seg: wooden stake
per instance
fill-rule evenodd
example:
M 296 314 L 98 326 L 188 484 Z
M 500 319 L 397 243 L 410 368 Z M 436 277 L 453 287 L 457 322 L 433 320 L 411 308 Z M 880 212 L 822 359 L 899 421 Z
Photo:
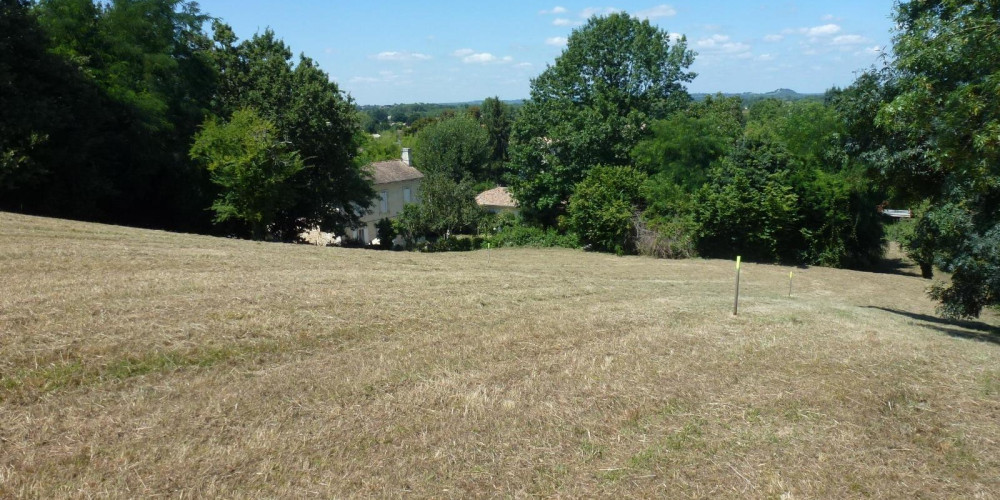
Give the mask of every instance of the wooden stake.
M 791 297 L 792 295 L 792 283 L 793 273 L 791 270 L 789 273 L 789 289 L 788 296 Z
M 741 257 L 737 255 L 736 262 L 736 270 L 735 293 L 733 313 L 734 315 L 738 315 L 739 291 L 740 281 L 740 277 Z

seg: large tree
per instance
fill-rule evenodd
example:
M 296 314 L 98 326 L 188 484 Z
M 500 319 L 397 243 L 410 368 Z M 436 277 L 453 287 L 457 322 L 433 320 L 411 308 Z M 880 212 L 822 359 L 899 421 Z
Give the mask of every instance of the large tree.
M 1000 30 L 1000 3 L 968 0 L 922 0 L 897 3 L 895 17 L 897 28 L 893 41 L 895 56 L 884 85 L 892 90 L 879 106 L 875 122 L 889 136 L 897 139 L 888 145 L 887 157 L 914 156 L 914 162 L 885 162 L 890 169 L 897 168 L 904 174 L 895 179 L 890 175 L 886 176 L 899 193 L 924 195 L 930 202 L 930 210 L 919 222 L 916 254 L 930 257 L 939 268 L 952 273 L 951 283 L 935 285 L 932 295 L 942 301 L 941 312 L 951 316 L 977 316 L 984 306 L 1000 303 L 1000 207 Z
M 456 181 L 467 177 L 476 181 L 483 180 L 485 167 L 489 159 L 490 152 L 487 132 L 472 118 L 466 115 L 459 115 L 430 124 L 419 132 L 414 153 L 414 160 L 416 167 L 426 174 L 442 174 Z
M 214 102 L 216 115 L 227 116 L 242 108 L 253 108 L 259 115 L 274 124 L 277 134 L 311 166 L 288 180 L 297 194 L 294 203 L 278 211 L 269 229 L 273 237 L 284 239 L 295 238 L 303 229 L 318 226 L 328 231 L 342 231 L 344 227 L 356 224 L 360 218 L 354 206 L 368 206 L 375 194 L 356 159 L 360 140 L 359 118 L 351 99 L 308 57 L 302 54 L 294 65 L 290 49 L 270 29 L 238 44 L 230 27 L 217 22 L 214 26 L 215 45 L 213 55 L 220 72 L 219 89 Z
M 279 212 L 293 205 L 297 195 L 289 181 L 306 167 L 298 152 L 289 150 L 288 143 L 278 137 L 275 126 L 251 109 L 236 111 L 228 122 L 222 123 L 213 118 L 208 120 L 196 136 L 191 151 L 192 158 L 201 161 L 211 174 L 211 180 L 222 189 L 212 206 L 216 222 L 237 220 L 248 225 L 253 239 L 260 240 L 267 236 L 267 230 Z
M 513 128 L 510 150 L 512 171 L 511 186 L 525 216 L 544 224 L 553 224 L 576 185 L 594 165 L 624 165 L 629 163 L 631 150 L 646 133 L 651 120 L 662 118 L 684 105 L 690 99 L 683 86 L 696 76 L 687 70 L 694 58 L 683 37 L 675 40 L 665 31 L 625 13 L 616 13 L 605 17 L 594 17 L 570 35 L 566 48 L 551 66 L 531 82 L 531 98 L 520 111 Z
M 97 4 L 88 0 L 44 0 L 30 6 L 23 2 L 3 2 L 0 74 L 2 118 L 0 145 L 12 175 L 0 180 L 3 208 L 67 217 L 189 230 L 205 230 L 203 179 L 186 156 L 191 136 L 203 119 L 213 87 L 214 71 L 205 51 L 208 40 L 201 28 L 205 18 L 193 3 L 176 0 L 121 0 Z

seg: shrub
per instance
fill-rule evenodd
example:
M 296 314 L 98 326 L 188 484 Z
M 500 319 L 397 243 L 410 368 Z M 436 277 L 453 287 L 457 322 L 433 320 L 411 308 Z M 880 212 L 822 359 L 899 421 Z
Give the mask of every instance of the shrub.
M 393 249 L 393 241 L 397 236 L 399 234 L 392 220 L 388 218 L 381 218 L 376 224 L 376 230 L 379 241 L 379 247 L 383 249 Z
M 651 221 L 646 221 L 642 214 L 635 214 L 633 221 L 636 233 L 636 249 L 640 255 L 673 259 L 690 258 L 696 256 L 695 235 L 697 231 L 697 226 L 689 216 L 676 216 L 671 219 L 662 219 Z
M 577 184 L 571 197 L 568 208 L 568 225 L 571 230 L 579 234 L 581 241 L 596 250 L 612 252 L 620 255 L 635 252 L 635 235 L 633 225 L 633 217 L 642 199 L 641 191 L 646 178 L 645 174 L 631 167 L 623 167 L 598 165 L 590 170 L 584 180 Z

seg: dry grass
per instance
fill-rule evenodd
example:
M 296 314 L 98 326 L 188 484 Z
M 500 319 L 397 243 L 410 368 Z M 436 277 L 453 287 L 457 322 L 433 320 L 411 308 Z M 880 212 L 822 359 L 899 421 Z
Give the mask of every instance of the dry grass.
M 733 263 L 707 260 L 663 261 L 566 251 L 497 250 L 462 254 L 413 254 L 255 243 L 0 214 L 0 497 L 413 496 L 450 497 L 508 496 L 831 497 L 997 497 L 1000 484 L 1000 350 L 995 317 L 959 324 L 936 320 L 921 278 L 814 268 L 796 270 L 794 297 L 787 297 L 787 267 L 745 265 L 740 317 L 731 316 Z

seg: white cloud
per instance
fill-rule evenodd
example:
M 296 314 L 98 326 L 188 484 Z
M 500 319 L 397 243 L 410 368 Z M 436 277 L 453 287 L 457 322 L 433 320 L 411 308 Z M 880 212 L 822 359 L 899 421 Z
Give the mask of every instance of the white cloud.
M 770 54 L 760 54 L 756 59 L 760 61 L 770 61 L 774 60 L 774 56 Z
M 377 83 L 382 81 L 381 79 L 372 77 L 367 77 L 355 76 L 350 79 L 348 83 Z
M 883 48 L 881 46 L 875 45 L 875 46 L 864 48 L 863 52 L 870 54 L 880 54 L 883 52 Z
M 832 42 L 835 45 L 856 45 L 865 44 L 871 41 L 865 37 L 858 35 L 841 35 L 835 37 Z
M 526 62 L 523 62 L 516 64 L 515 67 L 520 68 L 529 68 L 533 66 L 532 63 Z
M 542 15 L 555 14 L 563 14 L 567 12 L 567 8 L 560 6 L 556 6 L 549 10 L 544 10 L 538 12 Z
M 833 23 L 820 26 L 805 28 L 800 28 L 798 32 L 812 37 L 825 36 L 831 36 L 841 31 L 841 27 L 838 25 Z
M 684 36 L 683 34 L 679 33 L 669 33 L 668 36 L 670 42 L 675 43 L 679 42 Z
M 474 53 L 463 57 L 462 60 L 465 63 L 485 63 L 492 62 L 498 59 L 491 53 L 482 52 L 484 53 Z
M 545 40 L 546 45 L 558 46 L 562 46 L 567 44 L 567 38 L 563 37 L 551 37 Z
M 408 61 L 427 60 L 431 59 L 431 56 L 425 54 L 412 52 L 400 51 L 385 51 L 374 55 L 375 59 L 383 61 Z
M 835 16 L 834 16 L 831 14 L 827 14 L 822 17 L 823 22 L 824 21 L 831 21 L 836 20 Z
M 466 48 L 456 50 L 451 53 L 452 56 L 459 58 L 465 63 L 478 63 L 483 64 L 496 62 L 507 63 L 513 62 L 513 56 L 507 56 L 499 57 L 487 52 L 477 52 L 472 49 Z
M 667 17 L 671 17 L 676 15 L 676 11 L 671 5 L 662 4 L 651 8 L 635 12 L 635 17 L 642 19 L 653 19 Z
M 581 11 L 580 16 L 581 18 L 588 19 L 594 15 L 603 16 L 618 12 L 621 10 L 613 7 L 587 7 Z
M 773 43 L 782 41 L 784 38 L 784 36 L 779 34 L 770 34 L 763 37 L 764 41 Z
M 706 51 L 731 54 L 739 54 L 749 52 L 750 46 L 741 42 L 735 42 L 731 41 L 729 36 L 725 35 L 717 34 L 707 38 L 696 41 L 696 47 Z
M 552 23 L 553 25 L 558 26 L 575 26 L 580 24 L 579 22 L 573 21 L 569 19 L 561 18 L 556 18 Z

